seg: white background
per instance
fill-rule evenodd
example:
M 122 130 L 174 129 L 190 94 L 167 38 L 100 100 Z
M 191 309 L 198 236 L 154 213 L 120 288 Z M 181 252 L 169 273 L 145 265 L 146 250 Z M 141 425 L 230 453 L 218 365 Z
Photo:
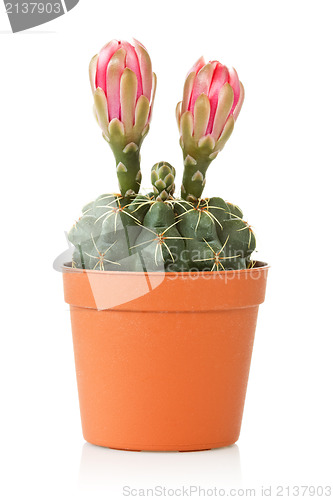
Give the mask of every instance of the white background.
M 223 488 L 232 482 L 239 488 L 256 487 L 258 498 L 262 485 L 326 485 L 332 482 L 332 242 L 332 41 L 332 6 L 330 1 L 183 1 L 173 2 L 141 1 L 82 0 L 74 10 L 50 23 L 23 33 L 12 35 L 2 6 L 0 42 L 1 64 L 0 90 L 1 164 L 1 386 L 1 487 L 4 499 L 33 499 L 74 498 L 121 499 L 123 485 L 151 487 L 160 484 L 172 489 L 181 483 Z M 117 187 L 112 155 L 92 115 L 92 101 L 87 71 L 89 60 L 110 38 L 129 39 L 133 36 L 143 42 L 150 53 L 159 81 L 152 128 L 142 147 L 144 185 L 149 188 L 149 169 L 155 161 L 166 160 L 178 167 L 179 178 L 182 166 L 174 108 L 181 98 L 184 75 L 200 55 L 235 66 L 246 88 L 246 99 L 231 140 L 208 172 L 206 195 L 218 195 L 241 206 L 258 235 L 258 257 L 271 263 L 266 301 L 260 311 L 241 436 L 237 444 L 231 448 L 197 453 L 134 453 L 108 450 L 85 444 L 81 432 L 68 307 L 63 301 L 61 275 L 52 269 L 52 260 L 66 248 L 65 234 L 85 202 Z

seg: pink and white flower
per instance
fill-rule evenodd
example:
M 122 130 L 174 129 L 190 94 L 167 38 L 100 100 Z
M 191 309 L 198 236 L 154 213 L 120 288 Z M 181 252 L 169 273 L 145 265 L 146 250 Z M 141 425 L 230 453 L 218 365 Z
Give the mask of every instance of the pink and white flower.
M 189 139 L 188 134 L 192 136 L 196 145 L 210 145 L 213 154 L 221 150 L 231 133 L 242 106 L 244 98 L 244 88 L 234 68 L 229 69 L 218 61 L 211 61 L 206 64 L 203 58 L 200 58 L 191 69 L 188 74 L 184 86 L 183 99 L 177 106 L 176 113 L 179 127 L 184 140 Z
M 126 41 L 113 40 L 102 48 L 99 54 L 95 55 L 91 61 L 89 69 L 91 86 L 94 96 L 96 117 L 106 139 L 110 141 L 110 124 L 115 123 L 117 128 L 121 130 L 126 135 L 133 135 L 134 142 L 140 140 L 139 136 L 146 133 L 150 121 L 156 85 L 156 77 L 152 70 L 151 60 L 148 53 L 143 45 L 134 39 L 134 46 Z

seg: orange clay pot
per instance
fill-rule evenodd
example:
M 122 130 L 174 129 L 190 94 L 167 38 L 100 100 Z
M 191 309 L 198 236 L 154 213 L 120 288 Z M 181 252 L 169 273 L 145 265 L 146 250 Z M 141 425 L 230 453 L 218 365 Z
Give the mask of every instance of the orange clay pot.
M 259 304 L 264 301 L 268 266 L 261 262 L 256 268 L 236 271 L 189 273 L 136 273 L 78 270 L 63 266 L 65 300 L 70 306 L 77 378 L 82 424 L 84 439 L 93 444 L 116 449 L 139 450 L 173 450 L 184 451 L 210 449 L 226 446 L 236 442 L 239 436 Z

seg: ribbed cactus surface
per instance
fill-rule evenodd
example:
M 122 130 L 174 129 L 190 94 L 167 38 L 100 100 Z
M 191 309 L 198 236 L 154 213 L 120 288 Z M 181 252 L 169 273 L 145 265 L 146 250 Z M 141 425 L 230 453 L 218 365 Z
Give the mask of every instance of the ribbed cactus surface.
M 81 216 L 69 231 L 68 238 L 75 248 L 73 255 L 73 267 L 86 269 L 124 271 L 156 271 L 177 272 L 200 271 L 217 271 L 243 269 L 252 266 L 251 255 L 255 248 L 255 236 L 250 226 L 243 219 L 243 214 L 237 206 L 226 202 L 220 197 L 206 198 L 193 202 L 173 197 L 174 187 L 175 169 L 165 161 L 154 165 L 151 173 L 153 192 L 149 195 L 139 195 L 125 197 L 120 194 L 105 194 L 83 207 Z

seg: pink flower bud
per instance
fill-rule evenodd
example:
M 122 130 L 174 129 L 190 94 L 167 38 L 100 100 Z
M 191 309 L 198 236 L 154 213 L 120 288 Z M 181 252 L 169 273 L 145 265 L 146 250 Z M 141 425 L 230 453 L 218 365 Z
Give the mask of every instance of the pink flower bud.
M 244 89 L 234 68 L 229 69 L 218 61 L 211 61 L 206 64 L 203 58 L 200 58 L 188 73 L 184 88 L 184 93 L 180 111 L 179 118 L 187 111 L 191 112 L 195 121 L 201 120 L 197 128 L 200 128 L 203 136 L 211 134 L 216 142 L 221 135 L 225 125 L 230 115 L 236 120 L 241 108 L 244 97 Z M 196 106 L 197 99 L 203 94 L 207 97 L 206 101 L 200 100 L 200 111 Z M 205 112 L 201 112 L 204 101 L 208 103 Z
M 108 121 L 110 122 L 115 118 L 119 120 L 128 126 L 134 125 L 136 105 L 141 96 L 145 97 L 151 107 L 153 98 L 154 76 L 150 58 L 144 46 L 139 42 L 135 40 L 133 45 L 126 41 L 113 40 L 102 48 L 98 55 L 92 59 L 90 67 L 90 76 L 93 93 L 98 89 L 103 91 L 105 95 L 107 103 Z M 146 121 L 148 122 L 151 114 L 151 109 Z

